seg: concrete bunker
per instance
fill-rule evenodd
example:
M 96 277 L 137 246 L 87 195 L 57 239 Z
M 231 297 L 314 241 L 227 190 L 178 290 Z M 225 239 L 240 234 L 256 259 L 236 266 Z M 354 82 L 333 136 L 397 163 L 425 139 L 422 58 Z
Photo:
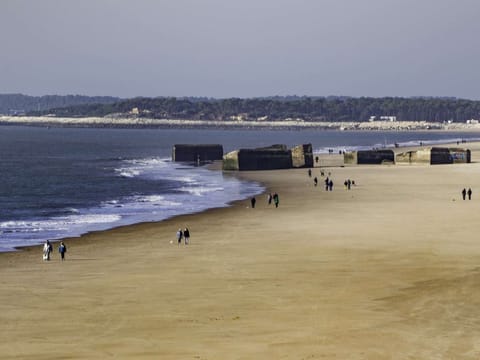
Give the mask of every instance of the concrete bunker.
M 266 170 L 283 169 L 309 167 L 313 167 L 313 153 L 311 144 L 298 145 L 289 150 L 286 145 L 281 144 L 277 144 L 268 147 L 252 149 L 241 149 L 230 152 L 223 157 L 223 170 Z
M 347 164 L 395 164 L 395 155 L 393 150 L 385 149 L 379 150 L 362 150 L 350 152 L 345 152 L 344 157 L 344 163 Z
M 172 161 L 177 162 L 190 162 L 201 163 L 208 162 L 216 160 L 222 160 L 223 156 L 223 146 L 218 144 L 175 144 L 172 149 Z
M 396 158 L 396 162 L 400 164 L 428 164 L 433 165 L 444 164 L 471 163 L 471 153 L 469 149 L 455 148 L 432 147 L 421 149 L 408 151 L 397 154 Z

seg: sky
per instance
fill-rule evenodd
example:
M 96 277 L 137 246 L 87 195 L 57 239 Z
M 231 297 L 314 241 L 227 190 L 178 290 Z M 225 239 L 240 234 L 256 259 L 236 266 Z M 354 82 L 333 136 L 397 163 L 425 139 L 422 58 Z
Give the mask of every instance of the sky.
M 480 33 L 480 0 L 186 0 L 0 0 L 0 93 L 20 93 L 36 96 L 50 94 L 108 95 L 122 97 L 192 96 L 222 98 L 237 97 L 244 98 L 281 95 L 318 96 L 445 96 L 480 100 L 480 46 L 477 38 Z

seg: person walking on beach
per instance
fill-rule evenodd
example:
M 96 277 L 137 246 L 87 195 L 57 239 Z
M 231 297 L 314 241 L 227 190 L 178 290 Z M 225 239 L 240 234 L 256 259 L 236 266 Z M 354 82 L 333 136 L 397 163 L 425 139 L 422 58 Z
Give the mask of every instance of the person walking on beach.
M 187 227 L 186 226 L 183 232 L 184 239 L 185 245 L 188 245 L 189 243 L 190 233 Z
M 255 208 L 256 201 L 255 197 L 252 197 L 251 200 L 251 207 L 254 208 Z
M 312 175 L 312 170 L 310 169 L 308 169 L 308 176 L 311 177 Z
M 43 260 L 45 261 L 49 261 L 50 259 L 50 255 L 52 251 L 53 247 L 50 243 L 49 240 L 47 240 L 44 245 L 43 250 Z
M 329 191 L 333 191 L 333 182 L 330 178 L 328 185 Z
M 183 237 L 183 233 L 181 229 L 178 229 L 177 234 L 176 232 L 177 240 L 178 245 L 180 245 Z
M 464 201 L 466 198 L 466 192 L 467 194 L 465 187 L 462 191 L 462 196 Z
M 472 191 L 470 187 L 467 192 L 468 196 L 468 199 L 471 200 Z
M 272 195 L 270 192 L 267 197 L 268 205 L 271 205 L 272 201 Z
M 277 193 L 276 192 L 273 196 L 273 200 L 275 204 L 275 207 L 278 208 L 279 202 L 279 197 Z
M 314 186 L 316 187 L 318 183 L 318 181 L 317 177 L 314 177 Z
M 60 244 L 60 245 L 58 249 L 61 256 L 61 260 L 64 261 L 65 259 L 65 253 L 67 252 L 67 248 L 63 241 Z

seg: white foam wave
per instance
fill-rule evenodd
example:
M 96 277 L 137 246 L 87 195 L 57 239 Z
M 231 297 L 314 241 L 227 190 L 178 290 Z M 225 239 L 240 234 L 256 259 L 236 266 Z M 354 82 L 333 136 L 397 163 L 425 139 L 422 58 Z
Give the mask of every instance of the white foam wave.
M 114 170 L 118 173 L 116 174 L 121 177 L 132 178 L 136 176 L 140 175 L 140 171 L 136 169 L 122 168 L 118 169 L 116 169 Z
M 72 226 L 79 226 L 93 224 L 102 224 L 115 222 L 120 220 L 122 216 L 115 214 L 88 214 L 86 215 L 76 215 L 57 217 L 51 219 L 34 221 L 8 221 L 0 223 L 0 228 L 4 232 L 32 232 L 68 230 Z
M 149 195 L 147 196 L 139 196 L 133 197 L 131 198 L 131 202 L 136 203 L 150 204 L 158 206 L 178 206 L 182 204 L 174 201 L 166 200 L 164 196 L 158 195 Z
M 137 166 L 153 166 L 157 167 L 162 166 L 162 167 L 166 166 L 171 162 L 167 159 L 165 158 L 151 157 L 153 158 L 135 159 L 129 160 L 125 160 L 125 163 Z
M 225 189 L 222 187 L 182 187 L 177 190 L 184 192 L 197 196 L 203 196 L 204 194 L 218 191 L 222 191 Z
M 164 172 L 168 167 L 171 162 L 164 158 L 147 158 L 143 159 L 122 160 L 122 167 L 114 170 L 118 176 L 127 178 L 131 178 L 141 176 L 145 176 L 149 177 L 159 172 Z

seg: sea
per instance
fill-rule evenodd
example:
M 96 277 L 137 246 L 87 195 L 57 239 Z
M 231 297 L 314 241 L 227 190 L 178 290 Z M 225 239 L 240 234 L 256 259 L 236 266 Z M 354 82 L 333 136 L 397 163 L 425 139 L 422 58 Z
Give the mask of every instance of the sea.
M 475 133 L 430 131 L 414 132 L 377 131 L 289 130 L 152 129 L 74 128 L 0 126 L 0 252 L 14 251 L 19 247 L 40 244 L 45 241 L 79 236 L 92 231 L 104 230 L 135 223 L 160 221 L 180 214 L 195 213 L 212 208 L 226 207 L 236 200 L 242 200 L 261 193 L 265 190 L 260 183 L 241 181 L 232 174 L 193 164 L 171 162 L 173 144 L 223 144 L 224 153 L 237 149 L 263 147 L 275 144 L 295 145 L 311 143 L 315 153 L 323 153 L 399 146 L 480 141 L 480 135 Z

